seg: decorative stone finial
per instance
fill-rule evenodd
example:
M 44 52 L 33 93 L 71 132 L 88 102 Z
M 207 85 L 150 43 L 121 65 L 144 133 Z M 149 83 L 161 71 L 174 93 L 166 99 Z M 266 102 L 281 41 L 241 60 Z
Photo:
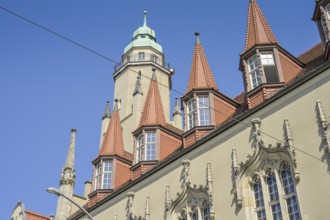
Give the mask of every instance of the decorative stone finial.
M 141 84 L 141 71 L 139 71 L 138 74 L 136 83 L 134 93 L 133 91 L 133 96 L 137 95 L 135 94 L 139 94 L 143 95 Z
M 145 206 L 146 204 L 145 211 L 145 220 L 150 220 L 150 206 L 149 202 L 150 198 L 148 196 L 146 199 L 146 203 Z
M 107 101 L 105 110 L 103 118 L 110 118 L 111 117 L 110 108 L 110 101 Z
M 199 37 L 200 33 L 199 32 L 195 32 L 196 40 L 196 44 L 200 44 L 200 40 Z
M 173 116 L 177 114 L 182 115 L 179 103 L 179 99 L 177 97 L 175 100 L 175 104 L 173 114 Z

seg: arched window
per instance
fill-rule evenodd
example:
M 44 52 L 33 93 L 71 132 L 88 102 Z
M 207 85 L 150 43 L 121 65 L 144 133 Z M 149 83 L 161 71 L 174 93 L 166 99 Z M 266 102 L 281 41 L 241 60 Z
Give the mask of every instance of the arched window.
M 194 208 L 193 210 L 192 219 L 193 220 L 198 220 L 198 208 Z
M 203 220 L 210 220 L 210 207 L 208 203 L 204 203 L 204 205 L 202 209 L 202 212 Z
M 266 216 L 264 204 L 264 199 L 261 182 L 259 176 L 255 176 L 253 179 L 253 186 L 255 202 L 255 210 L 257 215 L 257 219 L 260 220 L 266 220 Z
M 271 211 L 273 218 L 273 220 L 282 220 L 282 213 L 279 198 L 278 189 L 275 175 L 273 171 L 271 170 L 269 171 L 268 172 L 268 176 L 267 181 L 269 197 L 269 203 L 271 207 Z
M 292 177 L 292 173 L 288 164 L 284 163 L 283 164 L 281 170 L 281 178 L 284 194 L 284 195 L 286 202 L 287 209 L 289 217 L 290 220 L 301 220 L 300 215 L 298 202 L 295 191 L 295 187 L 294 182 Z

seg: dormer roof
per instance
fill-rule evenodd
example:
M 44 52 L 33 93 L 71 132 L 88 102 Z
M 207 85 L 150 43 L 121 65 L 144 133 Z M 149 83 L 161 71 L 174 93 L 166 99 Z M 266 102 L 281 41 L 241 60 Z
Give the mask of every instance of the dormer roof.
M 140 126 L 153 125 L 160 125 L 165 126 L 166 124 L 165 116 L 164 114 L 162 101 L 155 72 L 156 68 L 153 68 L 153 74 L 146 99 L 145 101 L 143 110 L 139 124 L 139 128 Z
M 209 65 L 205 54 L 202 46 L 199 39 L 199 33 L 195 33 L 196 37 L 196 41 L 193 54 L 193 58 L 191 66 L 190 75 L 186 92 L 187 93 L 194 89 L 201 89 L 212 88 L 216 90 L 218 90 L 218 88 L 214 79 L 211 69 Z
M 117 155 L 123 157 L 125 157 L 124 145 L 122 132 L 119 113 L 118 110 L 118 101 L 116 100 L 113 112 L 112 113 L 111 120 L 108 127 L 103 140 L 98 156 L 110 156 Z
M 256 1 L 257 0 L 250 0 L 248 12 L 248 20 L 246 32 L 246 39 L 245 48 L 243 52 L 241 53 L 243 53 L 250 49 L 254 46 L 257 45 L 274 44 L 278 44 L 278 42 L 268 23 Z

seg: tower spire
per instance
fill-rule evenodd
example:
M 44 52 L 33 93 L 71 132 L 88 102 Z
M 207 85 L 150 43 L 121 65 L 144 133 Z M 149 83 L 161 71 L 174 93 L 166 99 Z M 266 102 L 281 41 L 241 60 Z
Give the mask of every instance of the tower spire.
M 75 183 L 75 172 L 74 163 L 75 145 L 76 129 L 72 128 L 74 129 L 71 129 L 71 138 L 66 160 L 64 167 L 62 171 L 60 182 L 60 190 L 66 197 L 71 199 L 73 196 L 73 191 Z M 59 220 L 66 219 L 70 216 L 71 212 L 71 206 L 69 201 L 61 196 L 59 196 L 58 199 L 56 214 L 56 220 Z
M 118 155 L 123 157 L 125 156 L 124 149 L 124 145 L 123 138 L 120 121 L 120 118 L 118 110 L 118 99 L 115 99 L 115 103 L 113 112 L 112 113 L 112 118 L 108 127 L 100 149 L 99 156 L 103 156 Z
M 256 45 L 269 44 L 278 44 L 278 42 L 268 23 L 263 14 L 260 8 L 255 0 L 250 0 L 249 2 L 248 17 L 248 22 L 246 32 L 246 39 L 245 48 L 243 52 L 243 53 L 251 48 Z
M 140 121 L 139 126 L 146 125 L 161 125 L 165 126 L 166 123 L 165 118 L 162 101 L 156 77 L 156 69 L 152 68 L 153 73 L 149 89 L 144 106 L 142 114 Z
M 205 54 L 199 38 L 199 34 L 197 31 L 195 34 L 196 38 L 196 42 L 193 54 L 193 58 L 191 66 L 190 75 L 187 89 L 186 93 L 187 93 L 194 89 L 200 88 L 204 89 L 211 88 L 218 90 L 218 88 L 216 84 Z
M 143 26 L 146 27 L 147 25 L 147 11 L 144 11 L 144 19 Z

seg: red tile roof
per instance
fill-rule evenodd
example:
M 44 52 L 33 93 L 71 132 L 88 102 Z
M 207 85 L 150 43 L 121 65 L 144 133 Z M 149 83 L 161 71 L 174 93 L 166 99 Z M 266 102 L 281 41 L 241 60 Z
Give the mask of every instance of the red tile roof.
M 255 0 L 251 0 L 249 4 L 248 15 L 248 20 L 246 34 L 246 41 L 245 48 L 243 52 L 243 53 L 251 48 L 256 45 L 267 44 L 278 44 L 278 42 L 276 38 L 266 20 L 260 8 L 256 2 Z
M 193 54 L 193 58 L 190 73 L 190 75 L 186 92 L 187 93 L 194 89 L 204 88 L 212 88 L 216 90 L 218 90 L 218 88 L 215 81 L 212 73 L 202 46 L 199 40 L 199 35 L 200 34 L 196 33 L 196 42 Z
M 117 155 L 123 157 L 125 157 L 124 145 L 122 132 L 119 113 L 118 110 L 118 106 L 116 101 L 115 105 L 114 110 L 111 117 L 111 120 L 108 127 L 102 144 L 98 156 L 106 156 Z
M 158 86 L 157 80 L 155 76 L 155 72 L 154 71 L 153 77 L 150 84 L 148 93 L 145 101 L 143 110 L 139 124 L 138 128 L 139 127 L 147 125 L 161 125 L 165 127 L 166 123 L 165 117 L 163 109 L 162 101 L 160 93 Z M 155 71 L 155 69 L 152 70 Z

